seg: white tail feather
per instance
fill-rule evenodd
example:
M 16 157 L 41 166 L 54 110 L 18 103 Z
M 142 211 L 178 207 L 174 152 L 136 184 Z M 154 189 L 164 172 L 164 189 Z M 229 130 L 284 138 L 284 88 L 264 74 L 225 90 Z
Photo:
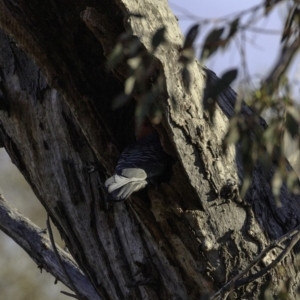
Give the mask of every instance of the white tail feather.
M 131 182 L 125 186 L 124 186 L 121 188 L 120 188 L 119 192 L 116 197 L 118 199 L 125 199 L 129 197 L 132 193 L 139 190 L 143 188 L 147 185 L 147 182 L 145 181 L 141 182 Z
M 146 173 L 143 169 L 135 168 L 127 168 L 122 170 L 122 175 L 128 178 L 139 178 L 145 180 L 147 178 L 147 174 Z
M 109 193 L 118 192 L 113 196 L 117 199 L 125 199 L 129 197 L 132 193 L 139 190 L 143 188 L 147 185 L 147 180 L 146 182 L 147 175 L 143 169 L 133 168 L 130 168 L 122 170 L 122 175 L 118 175 L 116 174 L 106 180 L 105 185 Z

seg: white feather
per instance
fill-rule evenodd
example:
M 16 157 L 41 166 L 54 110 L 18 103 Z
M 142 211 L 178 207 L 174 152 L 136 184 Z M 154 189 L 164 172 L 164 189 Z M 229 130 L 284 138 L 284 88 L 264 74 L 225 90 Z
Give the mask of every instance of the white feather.
M 116 199 L 125 199 L 129 197 L 132 193 L 139 190 L 143 188 L 147 185 L 147 182 L 145 181 L 141 182 L 131 182 L 125 186 L 124 185 L 121 189 L 120 187 L 119 193 L 116 195 Z
M 117 199 L 125 199 L 129 197 L 132 193 L 139 190 L 143 188 L 148 184 L 146 180 L 147 176 L 146 172 L 142 169 L 136 168 L 129 168 L 122 170 L 122 175 L 118 175 L 116 174 L 109 178 L 105 182 L 105 186 L 108 190 L 109 193 L 119 190 L 115 197 Z
M 147 178 L 147 174 L 146 173 L 143 169 L 135 168 L 127 168 L 122 170 L 122 175 L 129 178 L 140 178 L 141 180 L 145 180 Z

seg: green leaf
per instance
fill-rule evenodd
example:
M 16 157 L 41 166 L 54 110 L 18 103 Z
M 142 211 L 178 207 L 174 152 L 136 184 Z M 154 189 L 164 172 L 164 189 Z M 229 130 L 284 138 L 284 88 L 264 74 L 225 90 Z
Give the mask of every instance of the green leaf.
M 299 178 L 295 171 L 291 172 L 290 172 L 287 177 L 287 186 L 289 190 L 295 194 L 299 194 L 300 193 L 299 184 Z
M 294 4 L 292 8 L 289 11 L 289 13 L 286 19 L 285 24 L 282 35 L 281 42 L 285 41 L 292 33 L 292 26 L 295 21 L 295 20 L 299 14 L 300 11 L 299 10 L 297 7 L 299 5 L 295 4 Z
M 210 121 L 213 122 L 213 118 L 216 108 L 216 102 L 214 98 L 209 97 L 205 97 L 203 100 L 203 106 L 204 110 L 208 112 L 209 114 Z
M 152 114 L 148 117 L 150 117 L 151 123 L 156 125 L 160 123 L 161 123 L 163 117 L 162 110 L 160 106 L 156 105 L 151 113 Z
M 265 5 L 265 15 L 267 15 L 270 11 L 272 8 L 272 0 L 265 0 L 264 7 Z
M 276 203 L 277 207 L 281 207 L 282 205 L 282 203 L 280 201 L 280 195 L 281 189 L 283 182 L 282 174 L 281 174 L 279 170 L 277 170 L 274 175 L 272 179 L 272 191 L 275 198 Z
M 288 105 L 290 106 L 287 106 L 287 111 L 298 123 L 299 125 L 300 123 L 300 113 L 299 109 L 295 108 L 297 107 L 292 106 Z
M 227 87 L 235 80 L 238 74 L 238 70 L 236 69 L 232 69 L 226 72 L 221 76 L 221 80 L 223 84 Z
M 195 58 L 195 52 L 194 48 L 190 47 L 191 48 L 186 48 L 181 51 L 181 56 L 180 54 L 179 62 L 184 63 L 182 64 L 186 65 L 193 62 Z
M 231 144 L 235 144 L 239 141 L 240 137 L 240 133 L 237 127 L 237 124 L 234 124 L 236 125 L 232 127 L 228 133 L 227 137 L 226 138 L 226 142 L 229 146 Z
M 298 136 L 300 132 L 299 131 L 300 128 L 299 123 L 299 116 L 298 116 L 292 111 L 292 107 L 290 107 L 289 110 L 286 115 L 286 128 L 287 130 L 290 134 L 293 139 Z M 295 111 L 296 113 L 296 110 Z
M 236 69 L 231 69 L 223 74 L 221 78 L 217 81 L 216 82 L 213 86 L 209 87 L 206 91 L 206 97 L 209 98 L 209 97 L 214 99 L 227 88 L 228 88 L 231 83 L 235 80 L 238 74 L 238 70 Z
M 204 44 L 200 58 L 200 60 L 206 59 L 214 53 L 222 44 L 222 42 L 221 37 L 224 31 L 224 27 L 216 29 L 214 29 L 208 34 L 204 42 Z
M 133 70 L 139 69 L 138 68 L 140 65 L 142 61 L 141 57 L 137 56 L 127 60 L 127 63 L 131 68 Z
M 189 91 L 190 89 L 191 77 L 190 72 L 186 66 L 182 68 L 181 73 L 182 80 L 185 88 Z
M 165 37 L 165 33 L 166 29 L 167 28 L 163 27 L 159 29 L 158 29 L 153 36 L 152 39 L 151 43 L 152 45 L 153 50 L 155 50 L 158 46 L 166 41 Z
M 145 119 L 150 113 L 156 97 L 157 96 L 155 92 L 151 91 L 150 91 L 146 93 L 142 95 L 142 96 L 139 100 L 136 106 L 135 113 L 135 119 L 136 129 L 139 130 L 142 123 Z
M 136 80 L 136 78 L 134 76 L 130 76 L 130 78 L 129 76 L 125 82 L 125 87 L 124 91 L 126 95 L 130 95 L 132 93 Z
M 121 43 L 117 43 L 108 58 L 106 66 L 108 70 L 111 70 L 113 68 L 123 60 L 124 56 L 124 49 L 122 44 Z
M 239 24 L 239 20 L 241 19 L 237 18 L 235 20 L 230 23 L 230 29 L 229 33 L 227 37 L 227 39 L 229 39 L 234 36 L 237 31 Z
M 129 96 L 122 93 L 122 94 L 119 95 L 113 100 L 112 107 L 113 110 L 117 109 L 123 106 L 129 102 L 130 98 Z
M 269 126 L 263 133 L 263 137 L 265 145 L 267 152 L 271 157 L 274 151 L 274 148 L 276 145 L 275 141 L 277 141 L 277 135 L 278 123 L 275 122 L 275 123 L 269 125 Z
M 185 39 L 185 41 L 182 49 L 184 49 L 192 47 L 195 40 L 199 32 L 199 25 L 197 24 L 195 25 L 194 25 L 189 29 Z
M 140 40 L 136 37 L 132 37 L 131 42 L 130 40 L 129 47 L 125 50 L 127 50 L 126 54 L 132 57 L 135 56 L 137 56 L 139 51 L 141 50 L 141 44 Z
M 252 177 L 250 173 L 251 172 L 247 172 L 244 176 L 243 182 L 240 188 L 240 196 L 242 199 L 245 198 L 246 195 L 248 190 L 250 187 L 252 183 Z

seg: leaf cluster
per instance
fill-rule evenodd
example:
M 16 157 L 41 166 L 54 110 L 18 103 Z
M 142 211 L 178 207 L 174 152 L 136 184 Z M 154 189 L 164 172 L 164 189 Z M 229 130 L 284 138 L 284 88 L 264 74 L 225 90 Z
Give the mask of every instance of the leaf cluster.
M 244 196 L 251 184 L 254 169 L 259 166 L 265 170 L 266 176 L 272 175 L 272 187 L 273 193 L 279 204 L 280 191 L 283 184 L 287 184 L 292 192 L 299 193 L 299 186 L 298 175 L 291 168 L 286 158 L 285 144 L 286 136 L 297 145 L 300 150 L 300 108 L 293 99 L 291 91 L 291 83 L 285 74 L 296 52 L 289 51 L 289 45 L 300 39 L 299 29 L 300 21 L 300 11 L 298 1 L 266 0 L 250 9 L 240 12 L 229 17 L 220 18 L 217 26 L 212 28 L 203 39 L 200 49 L 199 59 L 203 62 L 208 59 L 219 50 L 225 50 L 232 41 L 239 37 L 244 42 L 244 31 L 254 31 L 262 34 L 266 33 L 263 28 L 254 27 L 257 21 L 270 14 L 279 3 L 286 2 L 288 12 L 281 35 L 282 50 L 280 60 L 266 80 L 262 82 L 261 86 L 251 92 L 245 100 L 255 114 L 251 115 L 241 111 L 241 99 L 237 101 L 235 113 L 231 118 L 229 128 L 223 143 L 223 149 L 225 152 L 229 144 L 239 144 L 242 152 L 244 172 L 244 178 L 241 184 L 241 195 Z M 189 71 L 189 66 L 195 59 L 197 46 L 194 44 L 201 28 L 211 23 L 211 21 L 204 19 L 191 26 L 186 35 L 185 41 L 181 51 L 180 61 L 183 65 L 182 72 L 182 78 L 186 88 L 190 90 L 191 80 L 191 75 Z M 211 121 L 213 121 L 215 111 L 219 95 L 227 89 L 237 77 L 239 70 L 235 68 L 224 73 L 213 85 L 206 88 L 203 100 L 204 110 L 208 112 Z M 244 63 L 244 74 L 247 74 L 246 63 Z M 277 170 L 272 170 L 273 164 L 277 165 Z M 241 52 L 245 53 L 243 43 Z M 293 48 L 298 49 L 300 42 Z M 268 125 L 264 122 L 263 117 L 267 120 Z
M 112 105 L 113 109 L 117 109 L 128 103 L 133 97 L 137 102 L 135 114 L 137 130 L 145 118 L 145 116 L 149 117 L 152 123 L 156 124 L 160 123 L 162 115 L 160 104 L 158 99 L 164 88 L 164 78 L 161 72 L 156 59 L 154 55 L 160 45 L 167 42 L 165 35 L 166 30 L 164 27 L 158 29 L 154 34 L 151 40 L 152 51 L 147 51 L 141 43 L 138 38 L 129 33 L 125 33 L 120 36 L 119 40 L 108 59 L 107 65 L 107 69 L 113 71 L 116 66 L 121 66 L 123 73 L 121 74 L 125 77 L 124 88 L 124 92 L 116 97 L 113 101 Z

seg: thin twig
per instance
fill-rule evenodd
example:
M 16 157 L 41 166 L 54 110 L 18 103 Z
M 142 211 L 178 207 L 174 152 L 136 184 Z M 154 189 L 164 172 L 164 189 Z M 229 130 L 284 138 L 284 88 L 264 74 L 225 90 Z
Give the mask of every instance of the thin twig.
M 77 297 L 77 299 L 81 300 L 85 300 L 86 298 L 80 294 L 73 281 L 66 269 L 59 254 L 57 250 L 53 236 L 52 230 L 50 222 L 50 217 L 48 212 L 47 216 L 47 220 L 46 222 L 49 236 L 53 250 L 55 254 L 57 260 L 62 270 L 68 281 L 70 286 L 75 293 Z
M 200 16 L 194 14 L 180 5 L 175 4 L 171 1 L 172 2 L 169 2 L 171 7 L 183 14 L 185 16 L 202 23 L 208 23 L 217 19 L 217 20 L 222 21 L 228 21 L 229 18 L 240 18 L 245 15 L 248 14 L 252 13 L 263 7 L 264 7 L 264 3 L 256 5 L 252 7 L 250 7 L 238 12 L 233 12 L 221 17 L 219 17 L 215 19 L 210 18 L 198 17 Z
M 229 20 L 236 19 L 240 19 L 246 15 L 250 14 L 254 14 L 261 9 L 265 7 L 265 3 L 261 3 L 257 5 L 253 6 L 237 12 L 232 12 L 226 15 L 219 17 L 213 18 L 209 18 L 201 17 L 198 15 L 196 15 L 182 6 L 172 2 L 173 1 L 169 1 L 171 7 L 176 11 L 176 10 L 180 12 L 186 18 L 190 20 L 196 21 L 198 23 L 202 25 L 205 24 L 209 24 L 217 21 L 222 22 L 228 22 Z M 285 1 L 287 0 L 280 0 L 275 2 L 272 6 L 274 7 L 276 5 L 281 2 Z M 182 16 L 175 13 L 179 19 L 180 17 L 181 21 L 183 18 Z M 265 12 L 263 12 L 261 16 L 265 16 Z M 252 21 L 251 19 L 251 23 L 253 23 Z
M 60 291 L 61 293 L 72 298 L 78 299 L 79 298 L 75 295 L 64 291 Z
M 171 7 L 173 7 L 174 10 L 177 10 L 190 20 L 192 20 L 197 22 L 206 20 L 205 18 L 201 17 L 198 15 L 194 14 L 188 10 L 183 7 L 172 2 L 169 2 Z M 180 18 L 181 20 L 181 17 Z
M 240 26 L 239 29 L 244 30 L 245 30 L 261 34 L 272 35 L 278 35 L 276 36 L 282 35 L 282 31 L 277 29 L 269 29 L 260 27 L 250 26 Z
M 289 245 L 284 248 L 284 249 L 276 259 L 271 262 L 273 263 L 271 263 L 263 269 L 256 273 L 240 280 L 237 282 L 236 283 L 236 287 L 238 287 L 252 282 L 258 278 L 263 276 L 265 275 L 273 268 L 285 258 L 285 257 L 293 248 L 300 239 L 300 231 L 298 231 L 298 233 L 294 236 Z
M 265 84 L 272 84 L 276 86 L 280 78 L 285 72 L 290 64 L 290 63 L 299 49 L 300 43 L 300 36 L 297 36 L 292 43 L 286 43 L 282 48 L 281 53 L 277 62 L 269 74 L 265 81 Z
M 272 243 L 261 252 L 246 268 L 246 269 L 241 272 L 232 279 L 217 292 L 209 300 L 217 299 L 221 295 L 226 293 L 226 297 L 223 297 L 226 299 L 229 294 L 233 289 L 252 282 L 258 278 L 265 275 L 280 262 L 281 262 L 284 257 L 289 253 L 294 246 L 300 239 L 300 225 Z M 263 259 L 265 255 L 276 247 L 282 249 L 281 246 L 283 242 L 291 238 L 293 236 L 294 236 L 290 243 L 283 250 L 270 264 L 263 269 L 256 273 L 248 276 L 249 277 L 241 278 L 245 275 L 250 271 L 250 269 Z

